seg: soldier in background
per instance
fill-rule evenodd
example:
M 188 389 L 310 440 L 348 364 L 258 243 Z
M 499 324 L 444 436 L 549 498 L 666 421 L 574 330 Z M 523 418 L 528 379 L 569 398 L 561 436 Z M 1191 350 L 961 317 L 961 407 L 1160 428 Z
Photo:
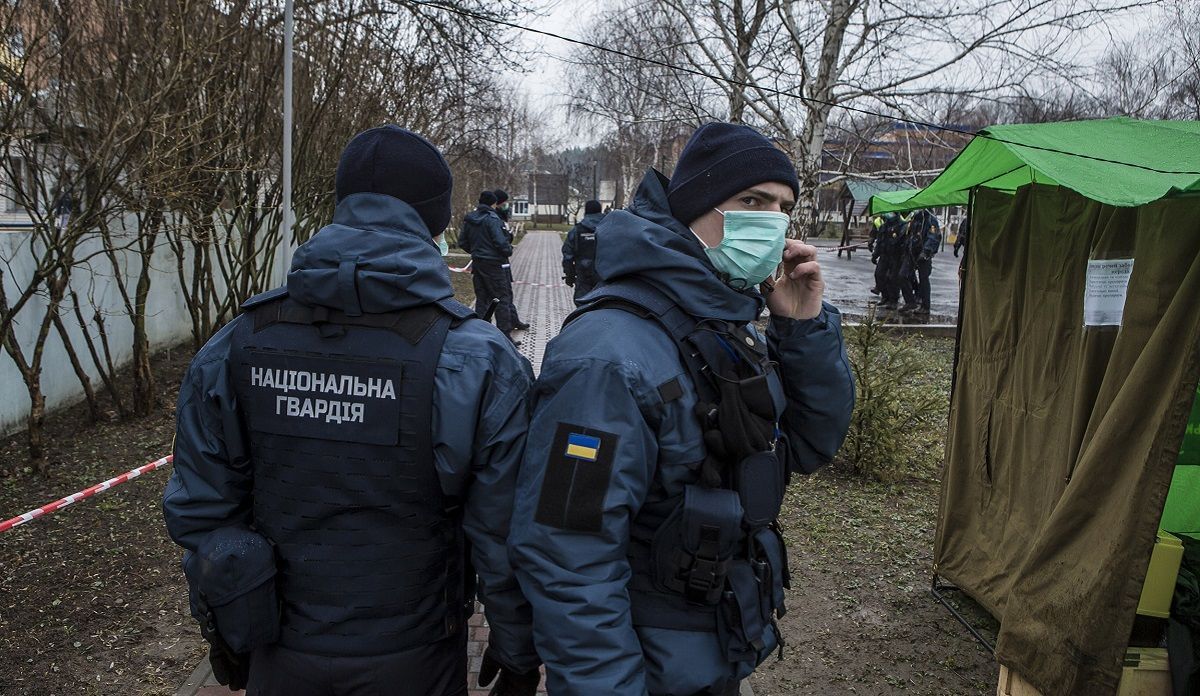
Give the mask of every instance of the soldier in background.
M 497 201 L 495 205 L 496 212 L 504 224 L 504 230 L 511 245 L 515 240 L 515 236 L 510 223 L 511 211 L 509 202 L 509 196 L 505 190 L 498 188 L 493 191 Z M 520 319 L 511 288 L 515 281 L 511 269 L 511 263 L 505 263 L 504 266 L 510 287 L 509 298 L 509 309 L 513 318 L 515 329 L 524 331 L 529 329 L 530 325 Z
M 604 216 L 600 211 L 601 207 L 597 200 L 588 200 L 584 208 L 585 216 L 569 232 L 562 248 L 562 260 L 565 284 L 574 288 L 574 299 L 577 305 L 581 298 L 593 289 L 599 283 L 599 278 L 595 270 L 597 229 Z

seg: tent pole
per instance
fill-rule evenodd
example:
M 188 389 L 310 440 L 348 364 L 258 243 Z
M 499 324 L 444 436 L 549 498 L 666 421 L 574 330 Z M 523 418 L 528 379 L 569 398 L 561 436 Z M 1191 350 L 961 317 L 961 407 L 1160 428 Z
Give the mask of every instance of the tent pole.
M 948 590 L 962 592 L 959 588 L 949 585 L 939 584 L 939 576 L 934 572 L 930 592 L 935 599 L 950 611 L 954 618 L 968 630 L 979 644 L 994 657 L 995 653 L 995 645 L 984 637 L 948 600 L 943 593 Z

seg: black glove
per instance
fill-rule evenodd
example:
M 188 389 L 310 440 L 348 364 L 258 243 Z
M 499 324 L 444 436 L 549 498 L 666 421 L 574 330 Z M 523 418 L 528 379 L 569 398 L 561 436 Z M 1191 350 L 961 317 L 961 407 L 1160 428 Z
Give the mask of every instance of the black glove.
M 219 684 L 228 686 L 231 691 L 239 691 L 244 689 L 248 681 L 250 665 L 250 654 L 236 654 L 216 632 L 206 631 L 202 629 L 202 636 L 210 643 L 209 659 L 213 675 Z
M 490 692 L 490 696 L 536 696 L 537 690 L 541 676 L 539 670 L 535 669 L 525 673 L 517 673 L 504 666 L 493 658 L 490 648 L 484 652 L 477 685 L 485 687 L 495 679 L 495 683 Z
M 566 275 L 563 279 L 566 285 L 570 287 L 574 287 L 576 280 L 575 275 Z
M 878 260 L 878 256 L 873 255 L 871 258 L 871 264 L 876 265 Z
M 959 247 L 955 246 L 953 249 L 953 255 L 956 259 L 959 255 Z

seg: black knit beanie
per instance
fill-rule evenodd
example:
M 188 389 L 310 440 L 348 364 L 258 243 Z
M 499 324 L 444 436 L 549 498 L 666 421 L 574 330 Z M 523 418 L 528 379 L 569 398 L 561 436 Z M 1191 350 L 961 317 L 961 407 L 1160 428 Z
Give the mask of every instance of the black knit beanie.
M 597 200 L 589 200 L 585 202 L 585 214 L 595 214 L 601 212 L 601 203 Z
M 491 206 L 497 204 L 497 199 L 493 191 L 485 190 L 480 193 L 478 200 L 478 204 L 482 205 Z
M 336 194 L 338 202 L 355 193 L 376 193 L 394 197 L 413 207 L 433 236 L 440 234 L 450 223 L 452 208 L 452 175 L 447 162 L 435 146 L 419 135 L 395 125 L 386 125 L 364 131 L 353 138 L 343 151 L 336 174 Z
M 763 135 L 748 126 L 721 122 L 714 122 L 699 127 L 685 146 L 669 183 L 668 198 L 673 217 L 687 225 L 739 192 L 763 182 L 776 182 L 788 185 L 798 197 L 799 183 L 795 168 L 788 156 Z
M 503 203 L 509 200 L 509 196 L 507 192 L 502 189 L 498 189 L 494 190 L 493 193 L 496 199 L 496 203 L 499 204 Z

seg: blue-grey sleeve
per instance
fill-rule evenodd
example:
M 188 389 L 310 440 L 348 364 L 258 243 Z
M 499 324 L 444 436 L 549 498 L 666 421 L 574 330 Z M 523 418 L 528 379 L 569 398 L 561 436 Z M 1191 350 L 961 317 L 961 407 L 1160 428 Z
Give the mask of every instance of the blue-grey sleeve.
M 942 237 L 940 229 L 936 224 L 931 224 L 926 231 L 924 242 L 923 251 L 926 255 L 932 256 L 938 252 L 940 247 Z
M 801 321 L 772 316 L 768 331 L 768 345 L 772 359 L 778 362 L 787 400 L 781 424 L 790 471 L 810 473 L 831 461 L 843 442 L 848 429 L 855 399 L 854 382 L 843 340 L 839 312 L 832 304 L 824 303 L 823 311 L 816 319 Z
M 574 259 L 578 225 L 575 225 L 570 229 L 562 246 L 562 262 L 565 275 L 573 275 L 575 271 L 574 266 Z
M 463 459 L 470 462 L 469 482 L 463 504 L 463 528 L 469 542 L 475 573 L 479 580 L 478 593 L 491 628 L 488 645 L 498 660 L 518 672 L 528 672 L 541 664 L 533 644 L 533 620 L 526 600 L 518 585 L 508 557 L 508 538 L 517 479 L 529 424 L 529 412 L 526 399 L 534 377 L 528 363 L 509 346 L 495 358 L 492 375 L 474 373 L 480 365 L 468 361 L 454 386 L 459 392 L 482 389 L 477 418 L 464 418 L 464 413 L 450 410 L 443 432 L 461 430 L 474 421 L 474 432 L 462 432 L 458 442 L 474 443 L 473 451 Z
M 623 365 L 590 358 L 568 359 L 545 363 L 535 391 L 535 403 L 518 489 L 510 549 L 521 585 L 533 607 L 535 643 L 546 666 L 548 692 L 561 696 L 604 694 L 642 696 L 646 693 L 644 664 L 640 643 L 631 621 L 628 589 L 631 573 L 627 558 L 630 523 L 645 499 L 655 468 L 657 445 L 653 430 L 643 417 L 642 405 L 648 403 Z M 568 456 L 571 433 L 583 435 L 586 450 L 578 460 Z M 583 479 L 595 480 L 594 473 L 610 465 L 605 486 L 576 486 Z M 580 519 L 598 519 L 597 525 L 577 524 Z
M 213 338 L 192 362 L 182 382 L 177 405 L 173 471 L 164 493 L 163 508 L 167 529 L 172 539 L 185 548 L 195 551 L 206 535 L 215 529 L 237 523 L 248 524 L 251 518 L 252 473 L 237 405 L 228 371 L 226 337 L 229 327 Z
M 504 225 L 498 216 L 488 216 L 488 223 L 489 230 L 493 237 L 495 247 L 503 257 L 507 258 L 511 256 L 513 252 L 513 247 L 509 238 L 504 229 Z

